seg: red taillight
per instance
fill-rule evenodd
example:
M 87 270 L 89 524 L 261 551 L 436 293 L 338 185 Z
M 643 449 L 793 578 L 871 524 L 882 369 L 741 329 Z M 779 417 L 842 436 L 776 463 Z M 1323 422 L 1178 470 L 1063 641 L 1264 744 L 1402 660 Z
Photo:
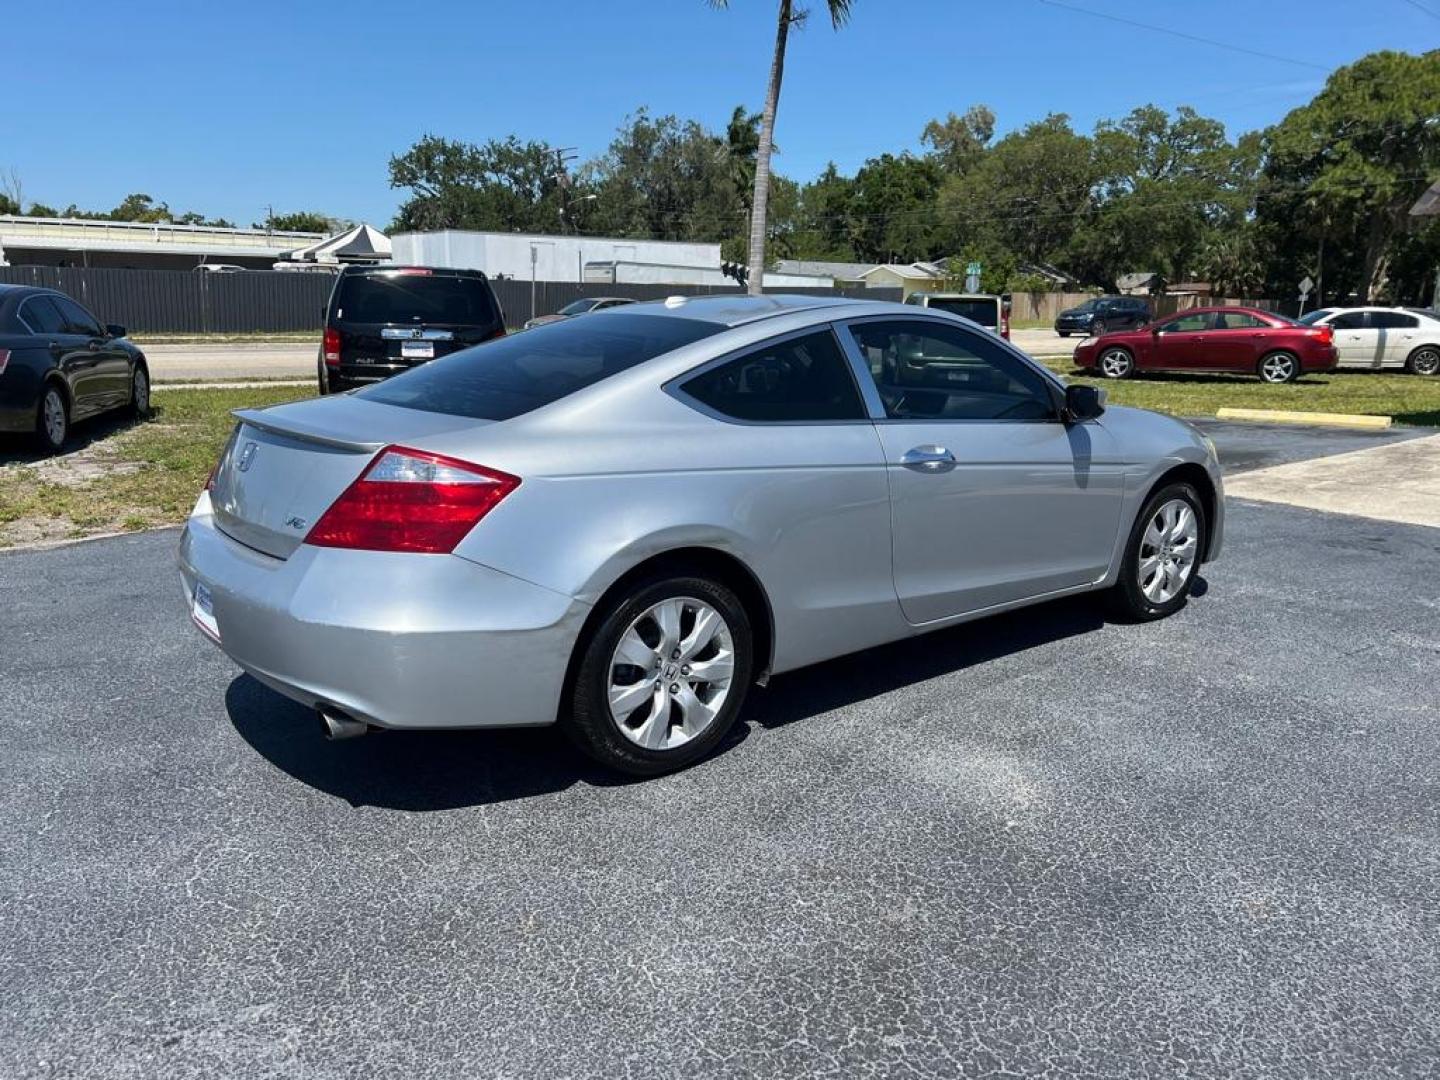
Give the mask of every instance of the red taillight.
M 1003 339 L 1010 340 L 1010 321 L 1008 313 L 1002 312 L 1000 326 L 1000 334 Z
M 506 335 L 506 328 L 502 325 L 484 340 L 493 340 L 505 337 Z
M 10 355 L 10 350 L 4 349 L 0 349 L 0 374 L 3 374 L 7 366 Z
M 521 483 L 517 477 L 447 457 L 391 445 L 382 450 L 367 468 L 319 519 L 304 541 L 311 545 L 353 549 L 436 554 L 449 553 L 486 514 Z
M 1323 344 L 1328 345 L 1333 344 L 1334 331 L 1332 326 L 1328 325 L 1324 325 L 1312 329 L 1312 334 L 1315 334 Z
M 323 336 L 323 353 L 324 361 L 327 366 L 338 366 L 340 362 L 341 341 L 339 331 L 331 327 L 326 327 Z

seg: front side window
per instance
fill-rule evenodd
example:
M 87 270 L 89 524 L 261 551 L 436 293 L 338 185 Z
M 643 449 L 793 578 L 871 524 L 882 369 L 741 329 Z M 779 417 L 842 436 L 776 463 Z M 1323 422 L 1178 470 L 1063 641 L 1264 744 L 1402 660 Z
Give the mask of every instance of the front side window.
M 1166 332 L 1198 332 L 1211 329 L 1214 317 L 1210 312 L 1201 313 L 1179 316 L 1162 325 L 1160 329 Z
M 1055 418 L 1055 408 L 1048 380 L 998 342 L 974 332 L 929 321 L 894 321 L 856 323 L 849 327 L 891 420 L 1035 420 Z
M 459 351 L 361 390 L 356 396 L 380 403 L 431 412 L 487 420 L 505 420 L 544 406 L 615 374 L 724 330 L 724 325 L 685 318 L 618 312 L 602 320 L 565 320 Z
M 722 415 L 740 420 L 764 422 L 833 421 L 864 419 L 866 414 L 848 365 L 831 331 L 825 330 L 762 347 L 709 370 L 681 384 L 683 392 Z
M 58 295 L 51 298 L 60 311 L 65 321 L 67 331 L 74 334 L 95 337 L 104 336 L 100 325 L 91 314 L 79 304 L 67 297 Z
M 32 296 L 22 304 L 19 314 L 35 334 L 67 334 L 66 323 L 64 318 L 49 296 Z
M 1333 329 L 1340 330 L 1359 330 L 1365 328 L 1366 320 L 1366 313 L 1362 311 L 1346 312 L 1336 316 L 1330 324 Z
M 1415 329 L 1420 325 L 1417 317 L 1400 312 L 1392 311 L 1371 311 L 1369 315 L 1369 323 L 1372 328 L 1379 329 Z

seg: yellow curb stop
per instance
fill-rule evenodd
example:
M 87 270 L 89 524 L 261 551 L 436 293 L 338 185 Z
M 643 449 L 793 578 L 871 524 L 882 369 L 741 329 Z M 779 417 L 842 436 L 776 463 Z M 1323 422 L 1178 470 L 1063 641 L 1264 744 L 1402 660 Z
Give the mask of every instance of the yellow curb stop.
M 1356 429 L 1381 430 L 1391 428 L 1393 418 L 1386 416 L 1261 409 L 1235 408 L 1220 408 L 1216 414 L 1217 419 L 1327 426 Z

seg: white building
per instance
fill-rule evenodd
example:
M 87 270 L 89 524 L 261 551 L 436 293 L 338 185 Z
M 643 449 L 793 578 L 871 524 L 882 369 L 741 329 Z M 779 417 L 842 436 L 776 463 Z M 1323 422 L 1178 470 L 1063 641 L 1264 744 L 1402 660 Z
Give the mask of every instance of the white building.
M 588 282 L 717 285 L 735 284 L 721 273 L 720 243 L 660 241 L 614 238 L 445 230 L 435 232 L 394 234 L 391 239 L 393 261 L 400 264 L 440 266 L 480 270 L 492 278 L 502 277 L 523 281 L 583 283 Z M 834 281 L 827 276 L 766 273 L 767 286 L 830 287 Z
M 325 238 L 320 234 L 209 226 L 0 215 L 0 265 L 31 265 L 121 267 L 188 270 L 201 263 L 225 263 L 251 269 L 268 269 L 283 253 Z

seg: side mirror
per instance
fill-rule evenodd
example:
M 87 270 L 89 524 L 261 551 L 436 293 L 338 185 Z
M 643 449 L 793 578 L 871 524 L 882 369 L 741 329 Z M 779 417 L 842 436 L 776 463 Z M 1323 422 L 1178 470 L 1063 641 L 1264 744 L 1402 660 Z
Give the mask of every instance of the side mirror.
M 1097 418 L 1105 412 L 1106 390 L 1102 388 L 1079 384 L 1066 386 L 1064 405 L 1064 420 L 1068 423 L 1078 423 Z
M 117 324 L 106 324 L 105 329 L 109 338 L 113 339 L 125 337 L 127 332 L 124 326 Z

